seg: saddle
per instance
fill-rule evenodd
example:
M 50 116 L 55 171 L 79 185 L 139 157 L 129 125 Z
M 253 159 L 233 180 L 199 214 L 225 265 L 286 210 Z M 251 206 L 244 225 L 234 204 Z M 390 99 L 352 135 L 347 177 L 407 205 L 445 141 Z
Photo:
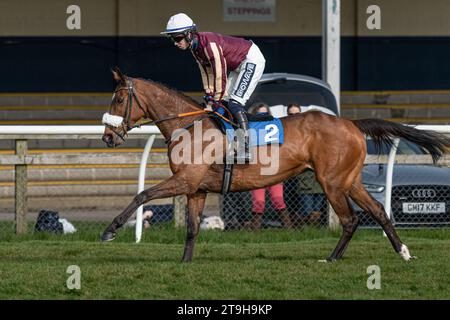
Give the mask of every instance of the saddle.
M 250 141 L 250 147 L 271 144 L 282 144 L 284 139 L 284 130 L 280 120 L 275 118 L 269 114 L 258 114 L 256 115 L 247 113 L 247 117 L 249 121 Z M 223 134 L 225 134 L 228 142 L 227 155 L 234 154 L 235 130 L 239 126 L 233 121 L 231 113 L 223 107 L 215 108 L 215 112 L 220 115 L 212 114 L 211 117 Z M 221 193 L 224 194 L 228 192 L 230 188 L 234 162 L 225 161 L 223 179 Z M 229 157 L 227 156 L 227 160 L 234 157 Z
M 274 117 L 271 115 L 267 113 L 259 114 L 252 114 L 245 112 L 246 115 L 249 122 L 249 124 L 253 122 L 261 122 L 274 121 Z M 211 117 L 214 121 L 223 134 L 226 134 L 226 130 L 230 128 L 224 123 L 226 123 L 224 119 L 218 116 L 213 114 Z M 238 125 L 235 123 L 233 118 L 231 114 L 223 108 L 217 108 L 215 111 L 222 115 L 223 116 L 230 121 L 229 124 L 233 127 L 231 128 L 237 129 Z
M 272 144 L 282 144 L 284 141 L 284 129 L 280 120 L 269 114 L 258 114 L 256 115 L 247 113 L 247 117 L 249 121 L 250 147 Z M 220 115 L 212 114 L 211 117 L 223 134 L 226 134 L 229 143 L 234 142 L 235 138 L 235 130 L 239 127 L 234 122 L 230 113 L 223 107 L 219 107 L 214 111 Z
M 273 121 L 274 119 L 274 118 L 271 114 L 267 113 L 255 114 L 246 113 L 249 122 L 260 122 Z

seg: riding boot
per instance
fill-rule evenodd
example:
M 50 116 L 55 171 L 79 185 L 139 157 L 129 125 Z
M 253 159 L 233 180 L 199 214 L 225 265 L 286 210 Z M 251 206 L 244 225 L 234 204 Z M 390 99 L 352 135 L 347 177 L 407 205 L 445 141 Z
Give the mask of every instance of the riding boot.
M 244 144 L 244 153 L 240 152 L 243 148 L 238 148 L 238 150 L 236 160 L 239 162 L 243 162 L 248 163 L 252 161 L 252 155 L 249 149 L 249 126 L 247 117 L 244 111 L 240 111 L 236 112 L 235 117 L 239 124 L 240 129 L 242 129 L 243 133 L 238 142 L 239 145 Z
M 282 210 L 278 210 L 278 214 L 282 223 L 283 228 L 288 229 L 292 229 L 293 227 L 291 219 L 289 214 L 287 210 L 285 209 L 280 209 Z

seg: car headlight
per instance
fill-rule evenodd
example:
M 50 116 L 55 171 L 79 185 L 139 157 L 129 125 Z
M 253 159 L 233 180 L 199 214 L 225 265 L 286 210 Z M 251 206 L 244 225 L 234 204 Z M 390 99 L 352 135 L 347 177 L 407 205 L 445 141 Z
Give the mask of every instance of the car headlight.
M 363 183 L 363 185 L 368 192 L 371 193 L 380 193 L 384 191 L 385 189 L 385 187 L 381 185 L 369 184 Z

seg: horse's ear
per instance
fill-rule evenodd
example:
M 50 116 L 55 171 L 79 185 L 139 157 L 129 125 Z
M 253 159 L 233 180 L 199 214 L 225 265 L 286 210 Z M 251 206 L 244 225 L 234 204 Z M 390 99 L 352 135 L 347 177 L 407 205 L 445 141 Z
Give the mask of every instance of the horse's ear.
M 118 82 L 126 83 L 126 78 L 124 74 L 120 71 L 120 70 L 117 66 L 113 68 L 115 69 L 111 69 L 111 70 L 113 74 L 113 78 Z

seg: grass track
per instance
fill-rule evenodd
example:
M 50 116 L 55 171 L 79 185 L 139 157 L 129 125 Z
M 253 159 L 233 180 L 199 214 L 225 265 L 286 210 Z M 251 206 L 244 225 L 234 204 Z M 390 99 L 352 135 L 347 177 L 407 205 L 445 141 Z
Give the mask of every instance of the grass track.
M 68 236 L 36 235 L 0 237 L 0 299 L 450 299 L 450 230 L 399 230 L 401 238 L 419 259 L 408 262 L 403 261 L 393 250 L 387 239 L 377 230 L 358 230 L 343 259 L 337 263 L 325 264 L 316 262 L 329 254 L 336 244 L 339 233 L 324 230 L 308 229 L 300 231 L 265 230 L 259 233 L 242 231 L 230 232 L 202 231 L 196 247 L 194 261 L 189 264 L 180 264 L 185 232 L 164 228 L 145 232 L 143 242 L 138 245 L 134 244 L 132 230 L 122 232 L 114 243 L 99 243 L 97 232 Z M 67 270 L 68 265 L 78 265 L 81 269 L 81 290 L 70 290 L 66 288 Z M 381 290 L 367 290 L 368 265 L 378 265 L 381 270 Z

